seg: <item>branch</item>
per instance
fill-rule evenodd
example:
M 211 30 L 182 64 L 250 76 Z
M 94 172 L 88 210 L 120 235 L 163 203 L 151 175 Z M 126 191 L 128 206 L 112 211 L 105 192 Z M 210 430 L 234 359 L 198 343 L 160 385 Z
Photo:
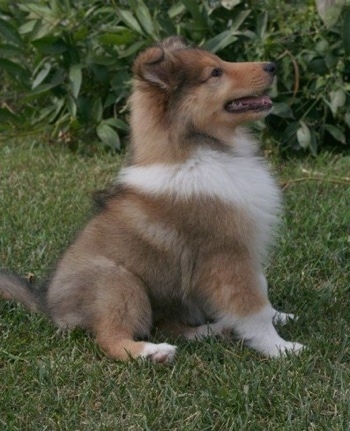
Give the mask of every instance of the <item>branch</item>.
M 281 183 L 282 190 L 286 189 L 291 185 L 304 182 L 311 181 L 330 183 L 341 185 L 350 185 L 350 179 L 349 177 L 337 178 L 327 178 L 320 176 L 311 176 L 307 177 L 302 177 L 289 180 L 285 182 Z

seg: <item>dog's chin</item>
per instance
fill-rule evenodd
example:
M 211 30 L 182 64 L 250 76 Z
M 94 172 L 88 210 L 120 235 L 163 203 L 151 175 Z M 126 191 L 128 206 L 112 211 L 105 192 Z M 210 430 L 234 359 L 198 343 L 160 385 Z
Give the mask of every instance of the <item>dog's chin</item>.
M 224 110 L 229 113 L 234 115 L 237 114 L 253 114 L 253 116 L 263 117 L 268 114 L 271 110 L 273 106 L 271 99 L 266 95 L 262 95 L 260 96 L 253 96 L 245 97 L 229 101 L 224 106 Z

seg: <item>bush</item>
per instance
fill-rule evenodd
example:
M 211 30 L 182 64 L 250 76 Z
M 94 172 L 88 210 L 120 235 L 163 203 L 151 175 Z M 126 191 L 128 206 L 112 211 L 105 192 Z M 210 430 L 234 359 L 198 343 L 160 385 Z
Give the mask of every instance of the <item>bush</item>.
M 281 148 L 309 148 L 313 153 L 326 142 L 345 144 L 350 125 L 350 110 L 347 106 L 350 74 L 350 9 L 344 6 L 327 10 L 325 21 L 321 19 L 313 2 L 301 2 L 297 6 L 276 0 L 250 1 L 228 0 L 224 1 L 176 0 L 161 2 L 154 0 L 107 1 L 97 0 L 43 0 L 37 1 L 19 0 L 15 3 L 3 0 L 0 4 L 0 76 L 3 86 L 0 110 L 0 131 L 8 135 L 48 129 L 51 137 L 74 146 L 79 142 L 96 141 L 97 136 L 103 144 L 115 149 L 120 149 L 122 141 L 127 132 L 126 99 L 130 89 L 130 67 L 137 52 L 154 41 L 173 34 L 183 35 L 190 41 L 205 47 L 231 61 L 275 60 L 280 68 L 278 82 L 273 91 L 275 98 L 274 112 L 269 118 L 272 128 L 259 127 L 266 138 L 272 138 L 281 143 Z
M 350 8 L 340 6 L 327 9 L 323 22 L 313 2 L 297 6 L 276 1 L 264 1 L 252 10 L 249 26 L 256 29 L 255 34 L 245 42 L 245 58 L 252 60 L 257 51 L 259 57 L 277 60 L 279 72 L 273 115 L 268 117 L 270 123 L 269 132 L 281 144 L 282 148 L 309 149 L 314 155 L 319 147 L 325 146 L 344 145 L 349 141 L 350 121 L 349 95 L 350 83 Z

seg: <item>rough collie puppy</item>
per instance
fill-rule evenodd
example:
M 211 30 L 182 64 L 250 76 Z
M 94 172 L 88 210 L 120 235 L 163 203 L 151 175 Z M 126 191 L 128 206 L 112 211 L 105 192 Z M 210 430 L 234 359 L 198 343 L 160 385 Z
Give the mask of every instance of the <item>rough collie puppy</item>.
M 181 38 L 173 37 L 143 51 L 135 61 L 133 71 L 133 92 L 130 100 L 131 116 L 131 152 L 129 162 L 121 171 L 112 189 L 99 196 L 100 209 L 65 253 L 49 283 L 44 289 L 36 289 L 15 275 L 2 271 L 0 278 L 0 295 L 5 299 L 18 300 L 31 309 L 45 312 L 59 328 L 83 327 L 94 333 L 98 344 L 108 356 L 122 360 L 139 357 L 166 363 L 174 358 L 176 347 L 167 343 L 157 344 L 146 341 L 153 327 L 192 339 L 231 333 L 264 355 L 275 357 L 289 351 L 297 352 L 303 345 L 283 340 L 274 329 L 274 321 L 285 322 L 294 315 L 277 312 L 269 302 L 266 281 L 262 267 L 273 232 L 280 205 L 280 192 L 266 165 L 257 154 L 257 142 L 241 127 L 246 123 L 263 118 L 271 110 L 272 102 L 264 93 L 274 80 L 275 68 L 273 63 L 229 63 L 204 50 L 187 46 Z

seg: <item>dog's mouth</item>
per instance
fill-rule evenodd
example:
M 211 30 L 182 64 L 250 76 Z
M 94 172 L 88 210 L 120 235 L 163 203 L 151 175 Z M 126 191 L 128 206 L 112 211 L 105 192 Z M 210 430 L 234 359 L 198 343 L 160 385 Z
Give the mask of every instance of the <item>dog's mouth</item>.
M 225 104 L 224 108 L 227 112 L 234 113 L 241 113 L 251 111 L 255 112 L 266 111 L 272 109 L 273 103 L 270 98 L 266 95 L 261 96 L 255 96 L 245 97 L 233 100 Z

